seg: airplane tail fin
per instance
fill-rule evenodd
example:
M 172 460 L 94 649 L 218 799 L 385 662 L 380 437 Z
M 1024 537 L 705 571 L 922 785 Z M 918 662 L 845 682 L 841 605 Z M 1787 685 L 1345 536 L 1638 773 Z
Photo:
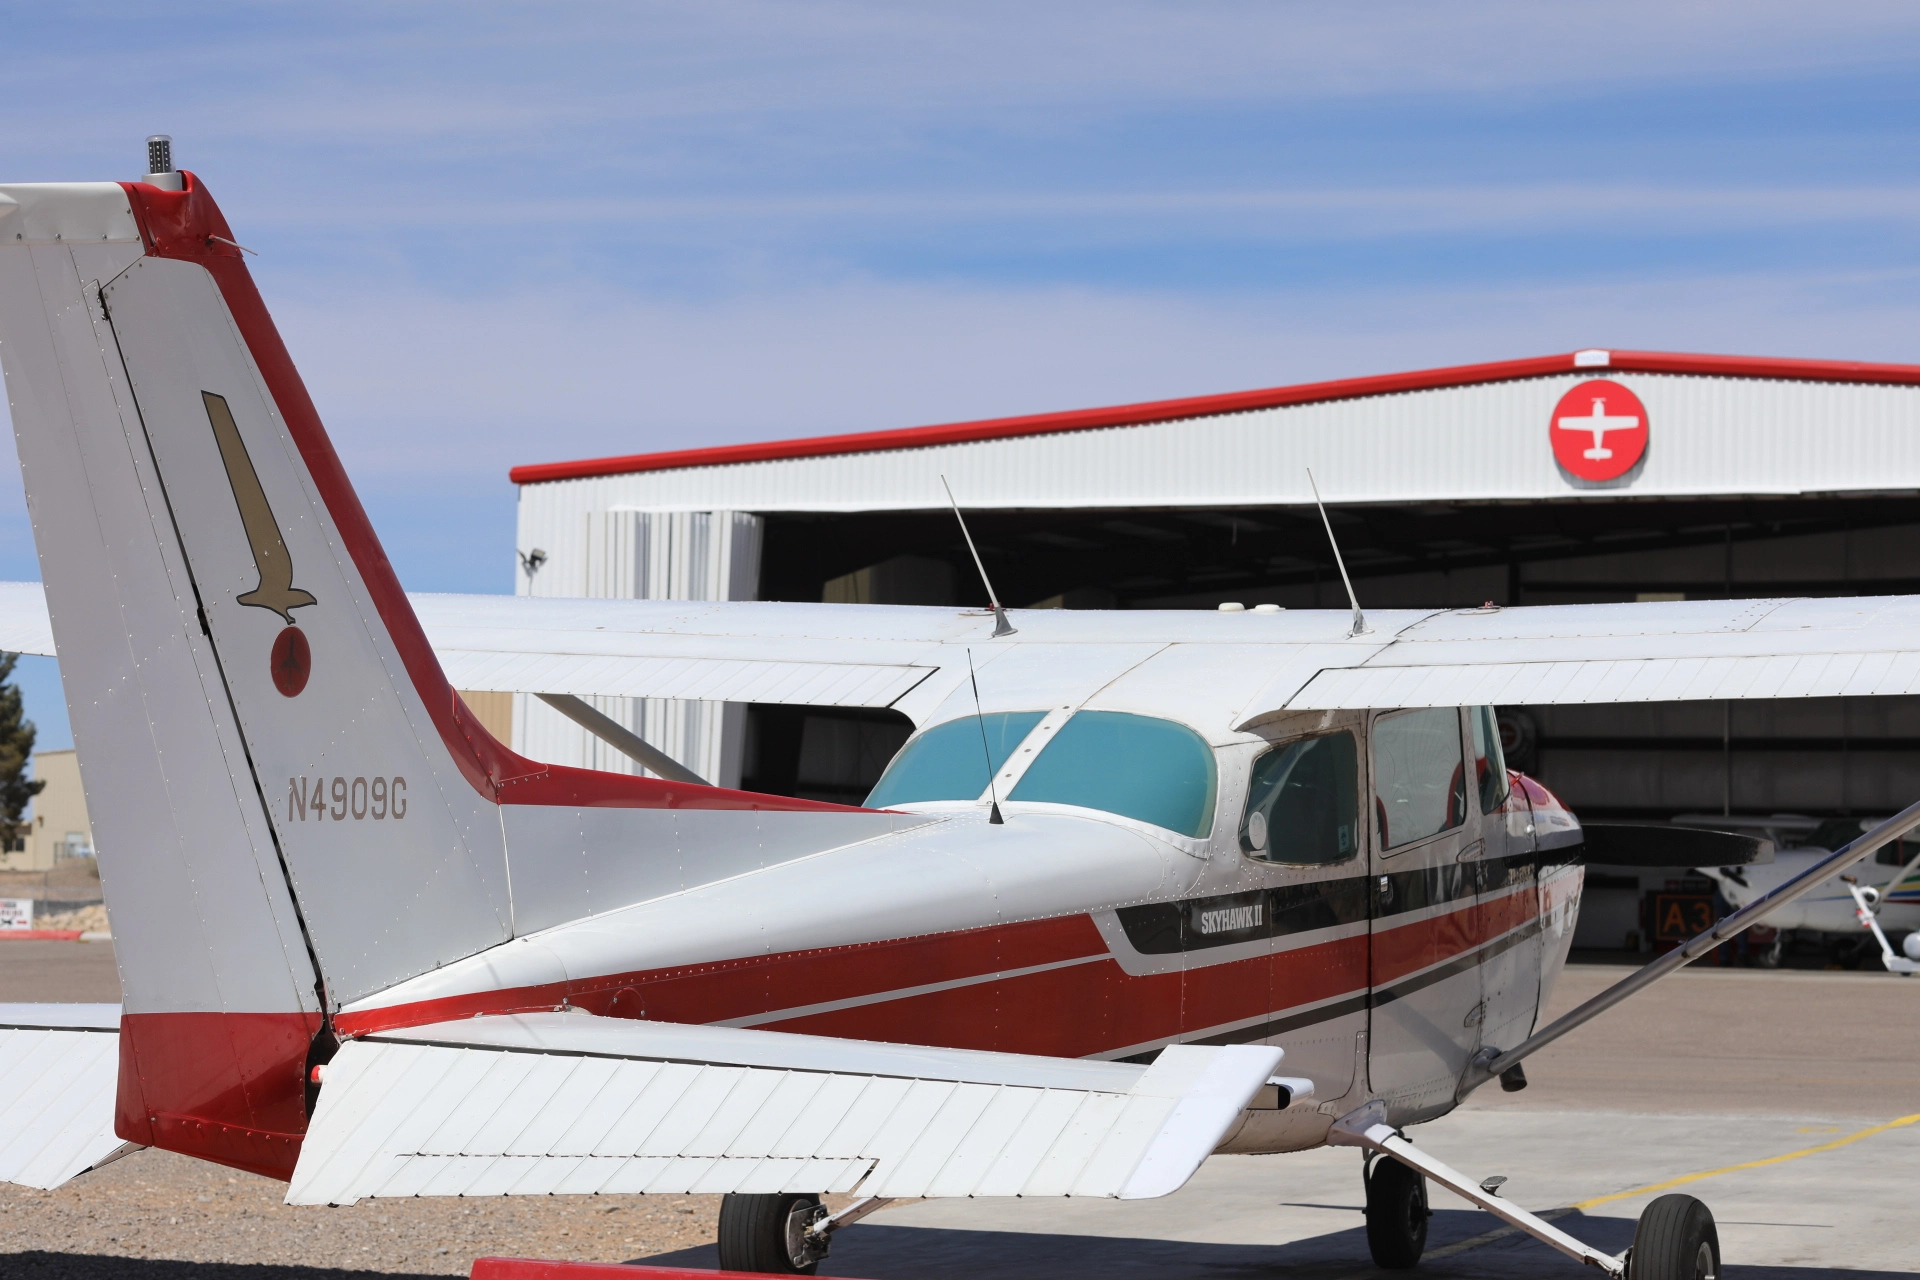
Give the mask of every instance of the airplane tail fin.
M 516 914 L 503 806 L 701 808 L 822 807 L 649 779 L 537 765 L 512 753 L 467 713 L 445 679 L 251 279 L 227 222 L 196 177 L 180 173 L 177 191 L 142 182 L 0 186 L 0 354 L 124 983 L 120 1136 L 286 1176 L 306 1120 L 308 1066 L 326 1055 L 332 1009 L 525 932 Z

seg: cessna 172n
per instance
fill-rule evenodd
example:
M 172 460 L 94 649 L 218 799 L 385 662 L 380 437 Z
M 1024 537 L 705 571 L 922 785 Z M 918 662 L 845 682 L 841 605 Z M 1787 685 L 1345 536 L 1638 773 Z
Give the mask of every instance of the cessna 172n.
M 124 989 L 121 1007 L 11 1006 L 0 1018 L 0 1177 L 49 1186 L 145 1145 L 289 1180 L 291 1204 L 388 1196 L 723 1192 L 720 1257 L 728 1268 L 811 1271 L 836 1231 L 889 1197 L 1161 1195 L 1177 1190 L 1209 1154 L 1352 1145 L 1364 1150 L 1369 1242 L 1382 1265 L 1412 1266 L 1424 1248 L 1429 1178 L 1611 1276 L 1706 1278 L 1720 1267 L 1711 1214 L 1685 1195 L 1653 1201 L 1626 1256 L 1606 1256 L 1429 1157 L 1402 1135 L 1491 1079 L 1519 1088 L 1526 1054 L 1812 886 L 1797 879 L 1553 1026 L 1536 1027 L 1580 908 L 1582 827 L 1545 788 L 1504 768 L 1489 703 L 1913 693 L 1920 689 L 1920 599 L 1777 600 L 1453 611 L 1020 613 L 901 607 L 406 596 L 399 586 L 218 210 L 202 183 L 157 154 L 147 181 L 0 186 L 0 351 L 44 580 L 0 592 L 0 644 L 60 656 Z M 896 706 L 919 726 L 862 809 L 539 763 L 497 742 L 463 706 L 460 688 Z M 1813 869 L 1821 880 L 1920 823 L 1916 806 Z M 836 1191 L 866 1198 L 830 1216 L 817 1197 Z

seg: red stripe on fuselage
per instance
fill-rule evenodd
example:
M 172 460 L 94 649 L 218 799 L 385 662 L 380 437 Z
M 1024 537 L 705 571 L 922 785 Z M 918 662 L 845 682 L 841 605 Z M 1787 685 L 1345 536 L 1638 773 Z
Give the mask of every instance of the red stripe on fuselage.
M 1530 885 L 1503 896 L 1483 901 L 1468 901 L 1454 909 L 1421 920 L 1387 928 L 1377 928 L 1373 934 L 1374 966 L 1372 981 L 1375 987 L 1385 986 L 1496 939 L 1533 919 L 1538 913 L 1538 895 Z
M 1270 1017 L 1367 990 L 1370 945 L 1376 987 L 1463 954 L 1528 922 L 1537 911 L 1535 893 L 1522 891 L 1395 927 L 1237 960 L 1132 977 L 1112 958 L 1091 916 L 1077 915 L 978 930 L 617 975 L 416 1003 L 337 1017 L 341 1034 L 360 1035 L 473 1016 L 571 1005 L 595 1013 L 691 1024 L 725 1021 L 850 999 L 871 1000 L 849 1008 L 755 1022 L 760 1028 L 807 1034 L 1067 1057 L 1093 1056 Z M 167 1097 L 166 1111 L 119 1116 L 120 1136 L 274 1176 L 289 1178 L 305 1126 L 302 1073 L 306 1048 L 318 1022 L 304 1015 L 147 1014 L 122 1019 L 123 1097 Z M 951 982 L 965 985 L 892 997 L 891 992 Z M 1055 968 L 1003 977 L 996 974 L 1078 960 Z
M 1107 955 L 1106 945 L 1089 915 L 1074 915 L 980 929 L 579 979 L 558 983 L 485 992 L 337 1015 L 340 1033 L 354 1035 L 469 1016 L 570 1005 L 603 1014 L 682 1023 L 719 1022 L 838 1000 L 884 995 L 891 991 L 939 983 L 988 978 L 994 973 Z

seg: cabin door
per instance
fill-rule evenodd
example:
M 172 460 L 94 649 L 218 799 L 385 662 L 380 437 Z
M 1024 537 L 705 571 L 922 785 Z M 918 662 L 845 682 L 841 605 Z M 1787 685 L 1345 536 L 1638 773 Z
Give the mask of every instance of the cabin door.
M 1532 1032 L 1539 1003 L 1544 944 L 1531 810 L 1524 797 L 1515 794 L 1505 767 L 1492 706 L 1467 708 L 1470 789 L 1469 804 L 1476 811 L 1481 830 L 1476 880 L 1478 908 L 1473 932 L 1479 949 L 1485 1007 L 1480 1041 L 1501 1050 L 1512 1048 Z
M 1478 904 L 1476 865 L 1483 849 L 1481 819 L 1469 770 L 1464 717 L 1458 708 L 1421 708 L 1378 713 L 1370 725 L 1371 835 L 1371 1012 L 1369 1042 L 1370 1083 L 1374 1094 L 1390 1099 L 1396 1123 L 1452 1105 L 1460 1076 L 1479 1044 L 1485 1005 L 1474 935 Z

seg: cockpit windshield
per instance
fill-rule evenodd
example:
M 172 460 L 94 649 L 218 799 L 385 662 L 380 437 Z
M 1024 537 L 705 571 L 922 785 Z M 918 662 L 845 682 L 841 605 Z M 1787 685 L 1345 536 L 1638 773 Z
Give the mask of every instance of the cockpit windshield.
M 1202 737 L 1189 728 L 1167 720 L 1119 712 L 1081 711 L 1071 716 L 1048 741 L 1005 800 L 1056 803 L 1106 811 L 1198 838 L 1206 837 L 1212 825 L 1217 779 L 1213 752 Z M 1045 715 L 1038 711 L 968 717 L 941 724 L 911 740 L 892 762 L 865 802 L 870 809 L 939 800 L 974 800 L 986 793 L 990 772 L 999 770 Z
M 1216 773 L 1213 751 L 1195 731 L 1168 720 L 1111 711 L 1082 711 L 1073 715 L 1057 732 L 1012 791 L 1010 800 L 1051 802 L 1101 810 L 1155 825 L 1191 837 L 1205 837 L 1211 829 L 1216 794 Z
M 973 800 L 985 792 L 991 771 L 999 769 L 1045 715 L 1041 711 L 975 715 L 936 726 L 909 742 L 890 764 L 866 800 L 866 807 L 877 808 L 934 800 Z

